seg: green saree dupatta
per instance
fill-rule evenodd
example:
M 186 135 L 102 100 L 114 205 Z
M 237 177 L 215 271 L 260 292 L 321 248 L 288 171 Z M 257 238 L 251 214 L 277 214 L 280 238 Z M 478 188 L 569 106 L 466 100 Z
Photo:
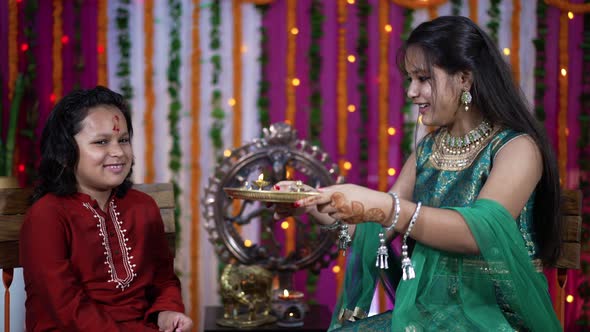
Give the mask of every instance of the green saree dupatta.
M 480 249 L 481 256 L 461 255 L 437 250 L 417 243 L 411 256 L 417 278 L 400 282 L 395 296 L 396 300 L 391 323 L 391 331 L 560 331 L 561 327 L 552 308 L 546 280 L 542 273 L 537 272 L 527 252 L 522 235 L 510 213 L 497 202 L 480 198 L 471 207 L 451 208 L 461 214 L 467 223 Z M 355 235 L 346 273 L 345 286 L 333 318 L 331 329 L 338 327 L 341 309 L 355 307 L 368 308 L 374 291 L 376 279 L 380 271 L 373 267 L 377 245 L 377 235 L 372 233 L 379 230 L 379 224 L 365 228 L 356 228 L 362 231 Z M 364 322 L 360 321 L 353 323 L 360 331 Z M 360 277 L 356 269 L 361 266 L 365 268 Z M 354 248 L 357 239 L 360 243 Z M 358 252 L 364 248 L 369 251 Z M 390 266 L 390 270 L 398 268 Z

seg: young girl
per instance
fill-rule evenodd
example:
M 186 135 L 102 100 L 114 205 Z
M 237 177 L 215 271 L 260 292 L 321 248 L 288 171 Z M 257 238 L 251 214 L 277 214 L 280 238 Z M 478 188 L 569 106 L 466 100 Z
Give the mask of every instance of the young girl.
M 151 197 L 131 188 L 130 177 L 134 158 L 131 143 L 133 132 L 129 108 L 122 96 L 104 87 L 72 92 L 58 103 L 50 115 L 41 137 L 41 160 L 39 170 L 40 180 L 34 192 L 34 203 L 27 213 L 20 235 L 20 256 L 23 267 L 26 294 L 26 331 L 191 331 L 192 320 L 184 314 L 179 281 L 173 271 L 173 258 L 168 248 L 158 207 Z
M 556 262 L 560 246 L 559 201 L 560 193 L 556 162 L 542 127 L 533 118 L 499 51 L 488 35 L 468 18 L 449 15 L 421 24 L 411 33 L 399 55 L 400 64 L 409 81 L 407 95 L 419 109 L 423 124 L 439 128 L 423 139 L 405 164 L 390 193 L 385 193 L 350 184 L 333 186 L 323 189 L 320 194 L 294 203 L 325 224 L 340 221 L 347 224 L 353 242 L 348 254 L 345 282 L 330 328 L 348 331 L 559 331 L 560 325 L 552 308 L 542 267 Z M 395 231 L 403 236 L 402 256 L 403 280 L 396 289 L 394 311 L 367 318 L 377 276 L 393 284 L 399 280 L 387 274 L 401 269 L 387 265 L 389 256 L 385 239 L 391 239 Z M 283 211 L 284 207 L 277 210 L 276 218 L 304 211 Z M 288 188 L 289 183 L 279 183 L 279 189 Z M 415 241 L 412 253 L 412 242 L 405 243 L 409 237 Z

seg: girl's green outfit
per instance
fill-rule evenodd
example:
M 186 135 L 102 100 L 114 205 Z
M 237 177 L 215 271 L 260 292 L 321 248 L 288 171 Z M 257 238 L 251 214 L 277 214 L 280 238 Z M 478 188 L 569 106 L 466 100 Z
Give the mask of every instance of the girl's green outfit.
M 428 135 L 419 145 L 417 151 L 416 180 L 413 201 L 420 201 L 426 206 L 453 209 L 463 216 L 475 238 L 481 252 L 480 256 L 465 255 L 436 250 L 417 242 L 411 255 L 417 278 L 399 282 L 396 290 L 394 310 L 364 319 L 369 310 L 378 277 L 386 284 L 396 284 L 399 279 L 399 265 L 394 265 L 384 272 L 376 267 L 375 263 L 380 225 L 373 223 L 357 225 L 354 238 L 349 253 L 343 291 L 334 311 L 330 331 L 339 328 L 343 331 L 528 331 L 560 331 L 561 327 L 553 310 L 546 280 L 536 253 L 532 224 L 534 193 L 530 198 L 516 221 L 505 208 L 495 201 L 476 198 L 492 170 L 494 158 L 500 148 L 521 134 L 510 130 L 496 132 L 467 169 L 456 171 L 442 170 L 435 167 L 429 160 L 435 145 L 435 135 Z

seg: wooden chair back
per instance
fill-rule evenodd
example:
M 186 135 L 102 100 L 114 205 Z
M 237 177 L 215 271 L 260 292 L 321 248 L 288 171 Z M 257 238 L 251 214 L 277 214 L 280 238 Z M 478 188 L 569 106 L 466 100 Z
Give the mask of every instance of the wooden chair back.
M 27 210 L 30 206 L 30 199 L 32 192 L 31 188 L 16 189 L 0 189 L 0 269 L 2 269 L 2 277 L 5 288 L 5 315 L 4 319 L 5 331 L 10 331 L 9 315 L 10 301 L 10 295 L 9 288 L 13 279 L 13 268 L 21 267 L 19 256 L 19 232 Z M 134 185 L 134 189 L 142 191 L 149 195 L 154 199 L 158 206 L 164 223 L 164 228 L 171 252 L 175 254 L 175 231 L 174 210 L 175 204 L 172 184 L 168 183 L 158 183 L 156 184 L 142 184 Z
M 582 209 L 582 194 L 580 190 L 563 190 L 561 197 L 561 207 L 562 237 L 563 241 L 562 248 L 562 252 L 560 257 L 555 265 L 556 271 L 556 297 L 554 303 L 554 308 L 563 328 L 565 321 L 565 287 L 567 280 L 567 269 L 580 269 L 581 241 Z

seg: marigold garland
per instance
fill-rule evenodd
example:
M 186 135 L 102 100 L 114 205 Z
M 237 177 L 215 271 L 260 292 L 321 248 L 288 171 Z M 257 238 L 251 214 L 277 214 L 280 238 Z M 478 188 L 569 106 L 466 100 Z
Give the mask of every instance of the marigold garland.
M 144 183 L 153 183 L 155 179 L 154 145 L 154 129 L 155 131 L 154 118 L 155 96 L 153 81 L 154 70 L 153 67 L 154 43 L 153 37 L 154 35 L 154 0 L 145 0 L 144 5 L 144 27 L 145 35 L 144 58 L 145 67 L 144 72 L 145 100 L 145 108 L 143 117 L 145 134 L 145 170 Z
M 291 29 L 296 27 L 296 12 L 297 4 L 296 0 L 287 0 L 286 5 L 286 25 L 285 25 L 287 37 L 286 66 L 286 79 L 285 83 L 286 93 L 286 108 L 285 121 L 294 127 L 295 125 L 296 102 L 295 87 L 292 80 L 296 78 L 295 58 L 296 60 L 296 34 L 291 33 Z
M 232 107 L 233 109 L 233 146 L 236 147 L 240 146 L 242 141 L 242 70 L 242 21 L 241 8 L 242 0 L 232 0 L 233 24 L 233 94 L 233 98 L 234 102 Z
M 63 80 L 62 46 L 63 25 L 62 20 L 63 4 L 61 0 L 53 0 L 53 31 L 52 64 L 53 62 L 52 74 L 53 92 L 54 100 L 59 100 L 61 97 L 63 92 L 63 88 L 62 84 Z
M 561 12 L 559 19 L 560 26 L 559 37 L 559 65 L 560 71 L 565 70 L 567 75 L 560 74 L 558 79 L 559 99 L 558 122 L 558 163 L 561 182 L 563 186 L 567 186 L 567 134 L 566 136 L 567 126 L 568 88 L 568 75 L 567 77 L 569 59 L 568 52 L 568 27 L 569 19 L 566 12 Z
M 410 9 L 414 9 L 431 8 L 439 6 L 447 2 L 449 0 L 422 0 L 418 1 L 414 0 L 390 0 L 394 3 L 400 6 Z
M 383 191 L 387 191 L 388 181 L 387 171 L 388 167 L 388 160 L 389 142 L 387 130 L 389 122 L 389 100 L 388 96 L 390 87 L 388 73 L 389 73 L 388 50 L 389 33 L 383 27 L 389 23 L 389 4 L 388 0 L 381 0 L 379 3 L 378 23 L 379 29 L 379 69 L 378 104 L 378 166 L 378 190 Z
M 546 3 L 561 10 L 561 11 L 570 12 L 578 14 L 585 13 L 590 13 L 590 4 L 581 4 L 571 3 L 565 0 L 545 0 Z
M 18 74 L 18 69 L 19 59 L 17 51 L 18 39 L 18 16 L 19 12 L 17 2 L 17 0 L 8 0 L 8 20 L 9 18 L 8 27 L 8 67 L 8 79 L 7 83 L 8 93 L 8 100 L 11 101 L 14 95 L 14 92 L 16 81 Z
M 477 24 L 478 22 L 478 0 L 469 0 L 469 14 L 470 18 L 473 22 Z
M 200 161 L 201 151 L 200 146 L 201 142 L 200 133 L 200 97 L 201 74 L 200 70 L 201 56 L 199 32 L 200 0 L 193 0 L 193 7 L 192 20 L 193 24 L 191 33 L 192 37 L 191 70 L 191 180 L 190 192 L 191 220 L 191 261 L 190 288 L 190 296 L 191 302 L 190 315 L 193 320 L 195 326 L 200 326 L 200 292 L 199 277 L 201 269 L 200 260 L 200 230 L 201 228 L 199 220 L 200 212 L 200 188 L 201 168 Z
M 430 7 L 428 7 L 429 18 L 432 20 L 438 17 L 438 11 L 436 7 L 434 6 Z
M 344 167 L 346 151 L 348 131 L 347 96 L 347 76 L 346 53 L 347 53 L 346 38 L 347 4 L 345 1 L 337 1 L 337 21 L 339 25 L 337 47 L 338 47 L 337 60 L 337 85 L 336 89 L 337 109 L 337 135 L 338 143 L 337 147 L 339 162 L 339 168 L 343 176 L 346 177 L 348 170 Z M 346 257 L 339 255 L 337 260 L 337 264 L 340 268 L 340 272 L 336 274 L 336 297 L 339 295 L 342 289 L 344 278 L 344 272 L 346 264 Z
M 520 83 L 520 24 L 521 4 L 521 0 L 513 0 L 513 9 L 511 21 L 512 34 L 510 58 L 512 70 L 513 75 L 515 82 Z
M 98 54 L 97 61 L 98 68 L 97 69 L 97 85 L 108 86 L 107 52 L 107 48 L 108 20 L 107 9 L 108 5 L 107 0 L 98 0 L 97 7 L 97 16 L 97 50 Z
M 296 110 L 296 100 L 295 87 L 292 81 L 295 77 L 296 73 L 295 52 L 296 54 L 296 35 L 291 33 L 291 29 L 296 27 L 296 20 L 297 0 L 287 0 L 286 11 L 287 9 L 286 18 L 287 50 L 286 61 L 286 72 L 287 76 L 286 83 L 286 108 L 285 121 L 294 127 L 295 127 Z M 286 218 L 289 226 L 286 230 L 285 249 L 285 254 L 288 255 L 295 250 L 296 239 L 295 241 L 296 224 L 294 218 Z

